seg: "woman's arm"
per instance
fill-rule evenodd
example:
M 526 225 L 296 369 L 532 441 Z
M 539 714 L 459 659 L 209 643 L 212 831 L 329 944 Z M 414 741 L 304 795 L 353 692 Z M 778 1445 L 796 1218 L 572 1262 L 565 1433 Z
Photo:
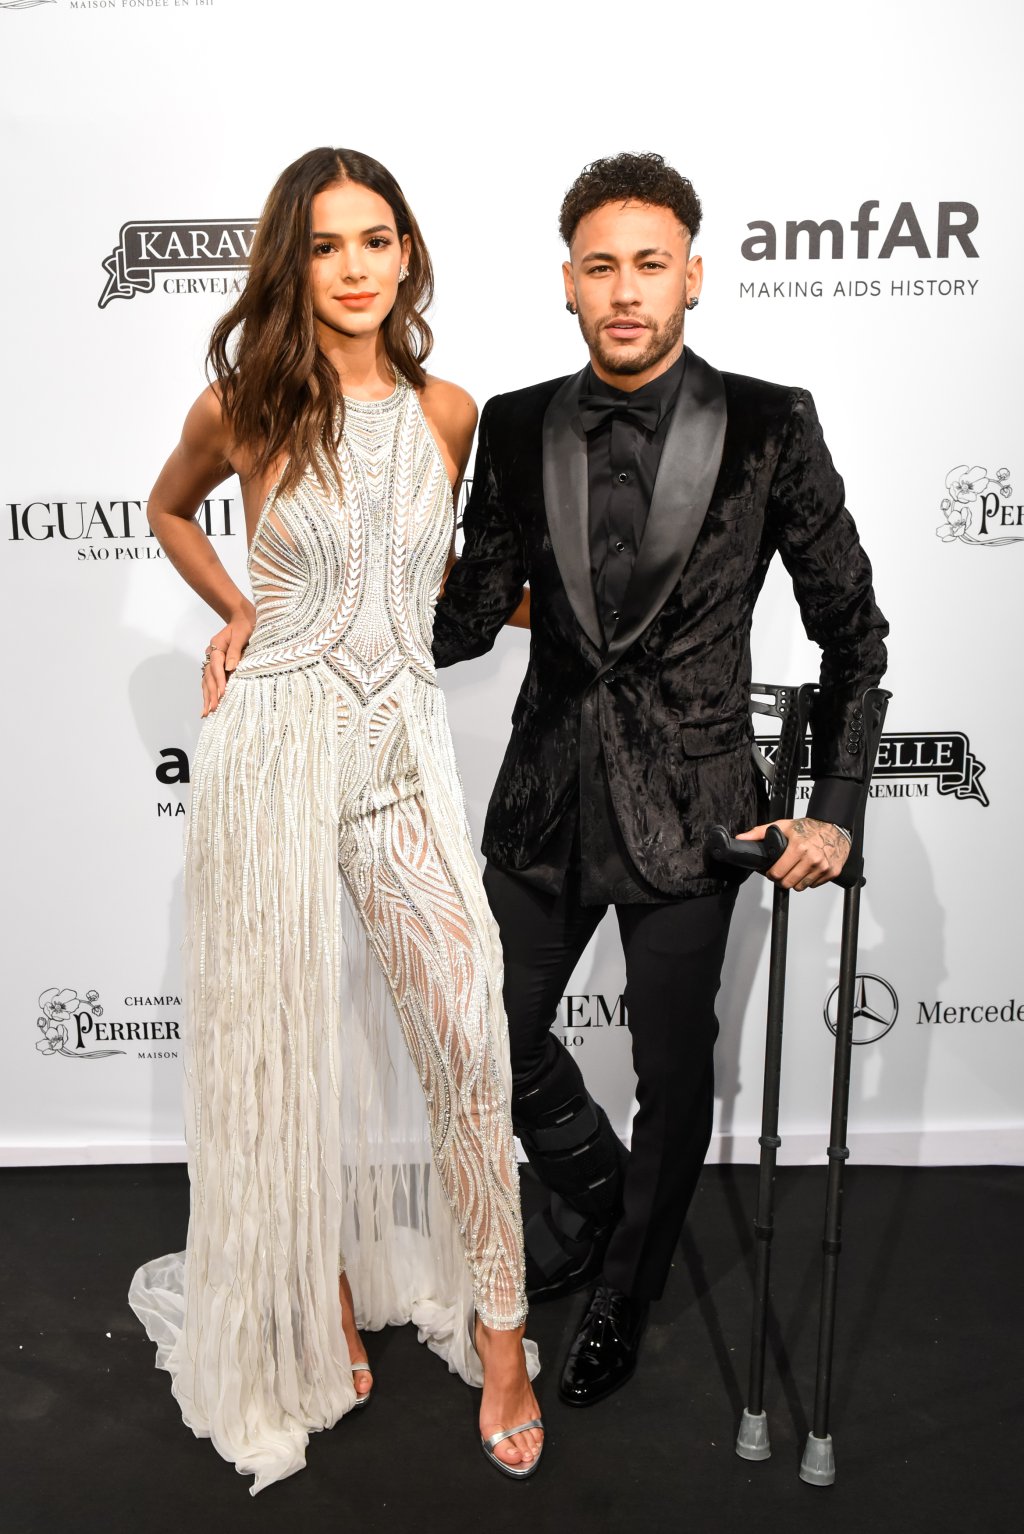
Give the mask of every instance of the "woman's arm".
M 149 523 L 164 552 L 189 586 L 225 620 L 225 627 L 211 639 L 210 663 L 203 672 L 203 717 L 214 710 L 224 693 L 229 675 L 237 665 L 255 623 L 255 609 L 231 579 L 202 528 L 195 519 L 198 508 L 215 487 L 232 473 L 230 434 L 216 392 L 208 386 L 187 414 L 180 440 L 163 467 L 151 493 L 148 505 Z

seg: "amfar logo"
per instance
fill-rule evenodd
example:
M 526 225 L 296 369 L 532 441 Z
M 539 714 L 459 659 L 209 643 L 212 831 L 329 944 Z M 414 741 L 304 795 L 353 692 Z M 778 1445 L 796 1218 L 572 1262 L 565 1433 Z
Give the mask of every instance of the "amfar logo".
M 871 215 L 881 206 L 877 200 L 864 201 L 848 228 L 855 238 L 855 246 L 846 238 L 846 226 L 838 218 L 789 220 L 779 227 L 766 219 L 748 222 L 749 237 L 741 243 L 741 256 L 748 262 L 785 260 L 819 262 L 825 253 L 833 262 L 845 259 L 889 261 L 898 251 L 909 250 L 919 259 L 949 259 L 955 244 L 957 254 L 976 259 L 979 254 L 970 236 L 978 225 L 978 209 L 969 202 L 939 202 L 934 224 L 935 232 L 931 247 L 922 222 L 911 201 L 902 202 L 884 225 Z M 740 282 L 740 299 L 878 299 L 884 295 L 901 298 L 932 297 L 974 297 L 979 279 L 962 277 L 896 277 L 884 282 L 880 277 L 847 277 L 832 281 L 809 277 Z
M 899 1012 L 897 993 L 888 981 L 877 975 L 865 973 L 856 975 L 855 982 L 852 1036 L 853 1045 L 862 1045 L 877 1042 L 893 1028 Z M 824 1019 L 831 1033 L 835 1036 L 837 1025 L 838 983 L 829 994 L 824 1007 Z
M 81 997 L 73 990 L 66 988 L 50 988 L 40 993 L 39 1004 L 42 1015 L 37 1018 L 37 1026 L 43 1036 L 35 1043 L 36 1050 L 46 1055 L 58 1055 L 75 1059 L 104 1058 L 113 1055 L 125 1055 L 125 1050 L 109 1049 L 85 1049 L 85 1037 L 93 1035 L 104 1010 L 96 990 L 92 988 Z
M 951 795 L 960 800 L 972 799 L 986 808 L 990 803 L 980 780 L 986 766 L 972 753 L 968 736 L 958 731 L 935 733 L 884 734 L 880 740 L 870 791 L 871 798 L 927 798 L 933 781 L 941 797 Z M 756 745 L 771 763 L 779 747 L 777 737 L 756 737 Z M 811 768 L 811 742 L 804 740 L 799 776 L 809 779 Z M 808 799 L 811 791 L 809 784 L 799 784 L 797 799 Z
M 1012 534 L 994 534 L 992 530 L 1007 527 L 1024 528 L 1024 503 L 1011 504 L 1007 498 L 1013 495 L 1009 468 L 1001 467 L 992 477 L 984 467 L 961 464 L 950 470 L 945 479 L 946 494 L 939 503 L 946 521 L 936 529 L 937 536 L 945 543 L 957 541 L 966 544 L 991 548 L 1001 547 L 1024 540 L 1024 531 Z
M 205 293 L 228 294 L 241 291 L 245 278 L 220 276 L 202 277 L 183 275 L 189 273 L 244 269 L 248 262 L 255 230 L 255 220 L 242 219 L 225 221 L 134 221 L 122 225 L 118 244 L 102 264 L 109 277 L 97 304 L 102 310 L 114 298 L 130 299 L 138 292 L 153 293 L 157 274 L 167 274 L 161 286 L 167 293 Z
M 157 782 L 166 787 L 186 786 L 190 781 L 190 765 L 187 753 L 183 748 L 160 748 L 160 761 L 155 770 Z M 186 814 L 184 802 L 180 801 L 157 801 L 157 818 L 177 818 Z
M 158 560 L 165 557 L 148 524 L 146 516 L 147 499 L 123 500 L 91 500 L 6 502 L 10 521 L 9 541 L 40 543 L 53 540 L 76 544 L 76 558 L 83 562 Z M 230 496 L 205 499 L 195 517 L 208 536 L 233 536 L 232 518 L 234 503 Z
M 830 259 L 837 260 L 851 253 L 858 259 L 889 259 L 897 249 L 912 249 L 919 258 L 931 259 L 931 252 L 919 218 L 911 201 L 900 203 L 876 252 L 872 250 L 872 234 L 880 231 L 881 225 L 870 215 L 881 206 L 876 199 L 862 202 L 857 216 L 848 227 L 856 237 L 856 252 L 846 251 L 844 224 L 835 219 L 815 220 L 787 220 L 784 226 L 784 260 L 821 259 L 823 237 L 828 237 Z M 968 202 L 939 202 L 936 219 L 935 254 L 938 259 L 947 259 L 954 241 L 966 257 L 977 258 L 978 252 L 970 238 L 979 221 L 978 209 Z M 749 231 L 757 231 L 741 243 L 741 253 L 747 261 L 778 260 L 778 235 L 774 224 L 766 220 L 756 220 L 746 224 Z

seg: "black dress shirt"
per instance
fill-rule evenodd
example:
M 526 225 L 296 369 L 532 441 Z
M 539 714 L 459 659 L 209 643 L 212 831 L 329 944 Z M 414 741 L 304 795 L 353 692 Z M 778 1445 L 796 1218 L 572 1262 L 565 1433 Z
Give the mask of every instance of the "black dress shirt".
M 587 434 L 590 545 L 592 578 L 606 644 L 613 634 L 646 524 L 658 469 L 672 412 L 682 380 L 685 359 L 682 355 L 668 371 L 630 394 L 605 383 L 589 368 L 584 376 L 580 395 L 626 407 L 634 401 L 654 402 L 658 410 L 657 424 L 652 432 L 619 410 Z
M 638 400 L 657 404 L 657 422 L 652 431 L 618 409 L 587 433 L 591 573 L 606 645 L 612 637 L 644 532 L 669 423 L 683 377 L 685 354 L 660 376 L 632 393 L 616 389 L 588 369 L 581 383 L 581 398 L 600 399 L 625 407 Z M 569 869 L 579 881 L 580 900 L 584 905 L 661 903 L 670 898 L 647 883 L 637 871 L 624 845 L 609 791 L 603 755 L 597 743 L 595 761 L 580 760 L 579 787 L 537 860 L 516 875 L 551 894 L 559 894 Z

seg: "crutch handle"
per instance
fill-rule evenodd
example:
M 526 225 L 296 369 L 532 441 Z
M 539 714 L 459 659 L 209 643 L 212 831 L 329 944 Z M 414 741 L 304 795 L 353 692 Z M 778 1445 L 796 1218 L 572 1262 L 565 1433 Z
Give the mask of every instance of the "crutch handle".
M 725 827 L 716 824 L 707 833 L 704 844 L 705 856 L 707 860 L 726 864 L 743 870 L 765 873 L 776 863 L 788 845 L 786 837 L 776 824 L 769 826 L 762 841 L 741 840 L 730 835 Z

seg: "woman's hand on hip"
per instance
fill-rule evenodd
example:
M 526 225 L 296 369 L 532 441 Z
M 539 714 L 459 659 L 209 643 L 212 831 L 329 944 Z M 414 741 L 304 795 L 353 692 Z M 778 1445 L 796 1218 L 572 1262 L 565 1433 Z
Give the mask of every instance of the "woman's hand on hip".
M 205 717 L 215 711 L 224 695 L 227 685 L 247 646 L 255 625 L 255 609 L 251 603 L 246 603 L 243 609 L 231 616 L 225 626 L 210 639 L 202 674 L 203 707 L 201 717 Z

